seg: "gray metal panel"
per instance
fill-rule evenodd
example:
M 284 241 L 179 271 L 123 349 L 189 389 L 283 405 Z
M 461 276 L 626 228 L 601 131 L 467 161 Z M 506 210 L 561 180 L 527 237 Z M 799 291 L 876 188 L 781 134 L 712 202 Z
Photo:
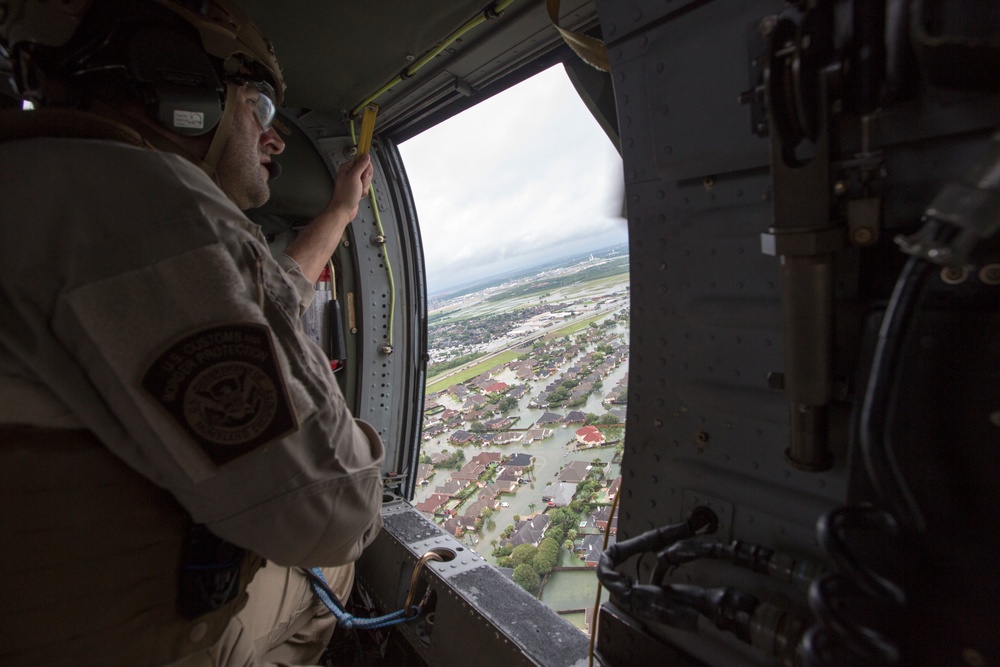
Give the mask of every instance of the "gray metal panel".
M 580 666 L 586 663 L 588 640 L 581 631 L 511 581 L 474 552 L 469 550 L 402 500 L 389 496 L 383 507 L 384 529 L 357 564 L 357 580 L 382 610 L 391 611 L 401 607 L 405 600 L 414 567 L 420 557 L 429 551 L 455 556 L 446 562 L 429 561 L 421 578 L 433 591 L 433 617 L 396 627 L 427 664 L 449 666 L 473 662 L 477 665 L 507 667 L 511 665 Z

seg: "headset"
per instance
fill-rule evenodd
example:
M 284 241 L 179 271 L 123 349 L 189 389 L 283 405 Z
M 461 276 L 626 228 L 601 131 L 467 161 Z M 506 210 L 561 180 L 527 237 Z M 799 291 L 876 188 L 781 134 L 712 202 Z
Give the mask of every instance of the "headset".
M 8 25 L 6 37 L 14 42 L 8 50 L 6 43 L 0 54 L 12 61 L 13 86 L 22 97 L 46 105 L 52 102 L 74 104 L 72 96 L 64 100 L 50 100 L 51 89 L 44 88 L 49 79 L 64 79 L 72 89 L 85 87 L 88 78 L 99 77 L 116 87 L 122 86 L 140 101 L 150 117 L 172 132 L 188 136 L 206 135 L 217 127 L 223 115 L 226 88 L 220 76 L 221 63 L 207 53 L 196 28 L 173 11 L 156 2 L 136 2 L 132 0 L 103 0 L 80 10 L 69 36 L 49 41 L 36 25 L 27 26 L 20 41 Z
M 204 135 L 216 128 L 222 116 L 226 89 L 210 59 L 196 38 L 175 29 L 159 26 L 150 26 L 138 29 L 129 36 L 124 61 L 127 77 L 138 93 L 149 115 L 171 131 L 181 135 L 194 136 Z

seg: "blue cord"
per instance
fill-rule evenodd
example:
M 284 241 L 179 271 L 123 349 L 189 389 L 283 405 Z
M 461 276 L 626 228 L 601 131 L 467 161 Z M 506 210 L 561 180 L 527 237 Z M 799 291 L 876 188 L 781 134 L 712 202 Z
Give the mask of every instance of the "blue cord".
M 412 607 L 413 613 L 410 617 L 406 615 L 406 610 L 400 610 L 383 616 L 367 618 L 359 618 L 345 611 L 326 581 L 321 568 L 304 569 L 303 571 L 309 576 L 314 593 L 335 616 L 339 625 L 347 629 L 358 629 L 373 630 L 413 620 L 419 615 L 419 607 L 415 605 Z

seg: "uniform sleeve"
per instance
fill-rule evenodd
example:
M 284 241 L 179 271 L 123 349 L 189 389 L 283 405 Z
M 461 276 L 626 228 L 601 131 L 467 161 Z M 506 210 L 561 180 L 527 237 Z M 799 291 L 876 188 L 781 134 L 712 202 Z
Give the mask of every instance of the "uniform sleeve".
M 282 252 L 275 258 L 278 264 L 285 273 L 285 278 L 294 288 L 298 294 L 300 299 L 299 314 L 302 315 L 310 306 L 315 296 L 315 291 L 314 286 L 303 273 L 297 261 L 290 256 Z
M 159 200 L 148 203 L 149 215 L 137 215 L 108 204 L 105 215 L 121 217 L 95 242 L 92 234 L 73 249 L 77 256 L 53 307 L 52 334 L 107 408 L 109 418 L 101 422 L 90 410 L 84 417 L 109 448 L 151 480 L 171 491 L 197 522 L 207 524 L 216 534 L 285 566 L 337 565 L 355 560 L 380 529 L 382 442 L 373 428 L 351 416 L 323 354 L 304 334 L 298 317 L 307 295 L 298 266 L 280 265 L 256 237 L 248 220 L 199 171 L 167 158 L 171 178 L 157 177 Z M 141 183 L 144 175 L 137 169 L 129 178 Z

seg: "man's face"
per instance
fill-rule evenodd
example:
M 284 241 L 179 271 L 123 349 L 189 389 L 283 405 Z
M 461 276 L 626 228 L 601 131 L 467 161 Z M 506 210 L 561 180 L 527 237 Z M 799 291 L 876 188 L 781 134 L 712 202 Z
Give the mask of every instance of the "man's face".
M 286 145 L 273 128 L 264 130 L 255 112 L 261 94 L 253 84 L 228 84 L 238 86 L 235 109 L 230 134 L 217 167 L 217 174 L 221 188 L 242 210 L 259 207 L 268 200 L 270 193 L 268 181 L 270 176 L 267 167 L 272 155 L 280 154 Z

